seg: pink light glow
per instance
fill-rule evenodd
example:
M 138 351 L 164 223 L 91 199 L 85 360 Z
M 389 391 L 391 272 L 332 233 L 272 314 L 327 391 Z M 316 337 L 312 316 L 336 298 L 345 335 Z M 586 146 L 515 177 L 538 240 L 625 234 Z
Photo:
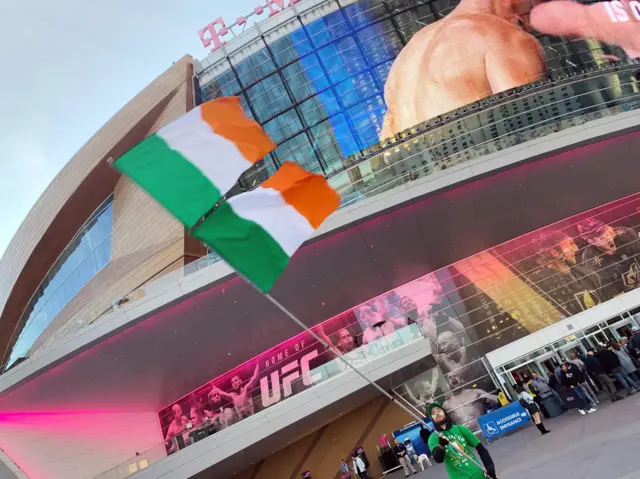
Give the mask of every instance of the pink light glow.
M 140 331 L 150 331 L 156 328 L 161 322 L 178 324 L 179 317 L 200 308 L 203 298 L 227 294 L 230 288 L 241 286 L 244 282 L 241 278 L 235 276 L 224 279 L 222 283 L 201 292 L 147 318 L 85 350 L 42 374 L 17 390 L 29 390 L 44 377 L 65 379 L 75 364 L 80 364 L 85 358 L 101 354 L 111 346 Z M 19 464 L 25 471 L 35 471 L 27 474 L 33 479 L 47 476 L 37 472 L 37 467 L 29 463 L 21 451 L 12 450 L 10 442 L 1 432 L 3 429 L 29 429 L 56 430 L 64 420 L 74 417 L 74 423 L 80 426 L 91 418 L 110 417 L 114 414 L 148 412 L 128 400 L 133 398 L 126 397 L 127 401 L 114 406 L 112 411 L 106 407 L 93 410 L 85 410 L 77 407 L 57 410 L 5 412 L 0 413 L 0 446 L 11 458 L 22 457 Z M 478 180 L 449 191 L 440 193 L 355 225 L 348 229 L 319 238 L 303 247 L 294 257 L 294 261 L 302 259 L 309 255 L 319 255 L 336 248 L 356 235 L 371 231 L 380 226 L 391 223 L 394 215 L 411 215 L 418 206 L 435 198 L 450 198 L 455 199 L 466 193 L 463 189 L 472 188 L 485 180 Z M 557 168 L 568 167 L 559 163 L 565 161 L 573 162 L 578 152 L 586 149 L 600 151 L 604 156 L 611 143 L 619 139 L 611 139 L 547 158 L 536 163 L 545 162 Z M 303 338 L 306 333 L 302 332 L 293 337 L 244 362 L 216 378 L 226 380 L 242 368 L 253 365 L 263 357 Z M 330 326 L 353 308 L 348 309 L 321 323 L 326 326 Z M 630 196 L 610 203 L 610 207 L 635 195 Z M 92 431 L 99 436 L 101 428 L 97 427 Z M 515 241 L 532 233 L 531 232 L 510 240 Z M 528 168 L 532 165 L 523 165 L 513 169 Z M 603 206 L 597 206 L 588 211 L 596 211 Z M 105 418 L 102 428 L 109 423 Z M 509 169 L 508 174 L 517 174 Z M 563 218 L 558 224 L 568 220 Z M 125 391 L 121 397 L 127 396 Z M 4 397 L 11 396 L 13 392 Z

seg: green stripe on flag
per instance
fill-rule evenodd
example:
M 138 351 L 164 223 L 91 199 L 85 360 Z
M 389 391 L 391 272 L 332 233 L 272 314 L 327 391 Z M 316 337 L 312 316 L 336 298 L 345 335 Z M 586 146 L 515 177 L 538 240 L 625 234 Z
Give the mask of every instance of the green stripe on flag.
M 117 160 L 112 166 L 129 177 L 176 217 L 188 228 L 192 228 L 206 212 L 222 197 L 217 187 L 189 161 L 176 151 L 171 149 L 163 139 L 154 134 L 139 144 Z
M 264 292 L 268 292 L 286 267 L 290 258 L 276 241 L 260 225 L 236 215 L 229 203 L 223 203 L 200 225 L 192 232 L 192 236 L 201 240 L 212 248 L 230 265 Z

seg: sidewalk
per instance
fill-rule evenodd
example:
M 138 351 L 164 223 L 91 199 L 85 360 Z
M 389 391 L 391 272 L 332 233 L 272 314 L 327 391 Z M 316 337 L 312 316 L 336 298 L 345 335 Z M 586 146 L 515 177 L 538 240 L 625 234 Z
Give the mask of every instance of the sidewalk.
M 535 427 L 529 427 L 513 435 L 490 444 L 488 448 L 496 464 L 499 479 L 521 479 L 535 477 L 551 479 L 561 478 L 580 479 L 623 479 L 640 478 L 640 393 L 610 405 L 608 400 L 601 403 L 597 412 L 583 417 L 577 412 L 566 413 L 558 418 L 545 421 L 545 425 L 553 432 L 543 438 Z M 437 465 L 411 477 L 429 479 L 447 479 L 446 472 L 443 465 Z M 395 479 L 404 477 L 401 471 L 388 477 Z

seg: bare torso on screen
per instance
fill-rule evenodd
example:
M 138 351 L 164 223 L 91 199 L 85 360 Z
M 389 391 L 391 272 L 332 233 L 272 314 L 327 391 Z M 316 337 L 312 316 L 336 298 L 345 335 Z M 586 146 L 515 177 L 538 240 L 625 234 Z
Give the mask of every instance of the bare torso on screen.
M 384 138 L 437 116 L 496 93 L 540 79 L 546 71 L 541 44 L 515 22 L 515 16 L 509 21 L 491 12 L 492 7 L 485 5 L 483 1 L 464 1 L 451 14 L 416 33 L 397 58 L 390 72 L 385 89 L 385 97 L 389 111 L 380 137 Z

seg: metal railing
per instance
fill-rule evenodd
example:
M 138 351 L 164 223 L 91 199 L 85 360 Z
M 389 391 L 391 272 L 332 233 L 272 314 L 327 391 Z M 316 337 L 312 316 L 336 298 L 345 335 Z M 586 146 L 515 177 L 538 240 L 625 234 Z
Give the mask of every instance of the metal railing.
M 236 411 L 232 405 L 222 406 L 217 410 L 206 409 L 206 406 L 198 406 L 185 413 L 184 408 L 189 405 L 187 399 L 175 401 L 180 404 L 184 416 L 180 421 L 184 424 L 184 428 L 163 442 L 159 442 L 152 447 L 131 457 L 131 459 L 99 475 L 96 479 L 123 479 L 142 469 L 140 465 L 141 461 L 144 468 L 196 443 L 255 415 L 260 415 L 272 405 L 279 404 L 296 395 L 304 392 L 349 370 L 347 366 L 338 358 L 331 359 L 327 358 L 327 362 L 309 371 L 307 376 L 302 376 L 289 383 L 282 381 L 278 394 L 282 399 L 270 405 L 265 405 L 261 395 L 261 386 L 256 387 L 249 391 L 250 403 L 244 406 L 242 412 Z M 344 354 L 343 358 L 356 367 L 359 367 L 424 337 L 417 324 L 410 324 L 378 339 Z M 164 424 L 163 435 L 169 421 L 169 427 L 172 422 L 171 418 L 160 417 L 160 423 Z
M 341 209 L 376 196 L 404 184 L 439 173 L 453 167 L 480 161 L 483 157 L 529 141 L 597 120 L 626 112 L 640 110 L 640 85 L 636 77 L 640 65 L 640 61 L 626 61 L 571 76 L 562 76 L 550 81 L 541 81 L 498 94 L 416 126 L 346 159 L 344 169 L 328 178 L 329 182 L 342 196 Z M 114 307 L 104 313 L 97 320 L 118 309 L 120 304 L 129 303 L 145 296 L 145 292 L 197 272 L 219 262 L 221 257 L 212 253 L 162 277 L 149 284 L 113 301 Z M 62 335 L 57 335 L 56 342 L 65 341 L 87 325 L 85 321 L 78 321 Z M 262 170 L 256 169 L 245 175 L 244 182 L 256 187 L 262 180 Z

